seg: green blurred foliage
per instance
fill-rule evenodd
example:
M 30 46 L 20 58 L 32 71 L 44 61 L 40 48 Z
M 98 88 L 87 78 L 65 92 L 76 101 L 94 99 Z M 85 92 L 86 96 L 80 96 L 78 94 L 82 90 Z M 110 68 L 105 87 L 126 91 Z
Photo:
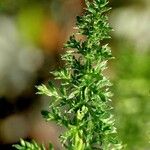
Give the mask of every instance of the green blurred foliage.
M 1 13 L 14 14 L 18 13 L 19 10 L 27 7 L 28 6 L 33 6 L 39 4 L 42 6 L 40 7 L 48 7 L 51 1 L 52 0 L 1 0 L 0 3 L 0 11 Z
M 19 13 L 18 13 L 16 17 L 17 19 L 18 27 L 23 38 L 24 39 L 30 42 L 36 43 L 40 43 L 39 42 L 40 37 L 39 37 L 41 34 L 42 26 L 44 19 L 44 12 L 43 8 L 39 5 L 34 5 L 34 7 L 31 6 L 25 9 L 21 9 Z
M 148 150 L 150 147 L 150 123 L 149 119 L 150 113 L 150 100 L 149 102 L 150 96 L 150 68 L 149 70 L 150 62 L 150 54 L 147 50 L 147 52 L 137 51 L 132 45 L 128 43 L 127 44 L 123 43 L 126 45 L 121 45 L 118 47 L 119 51 L 116 56 L 117 60 L 116 70 L 117 74 L 116 76 L 115 83 L 114 96 L 116 117 L 117 119 L 118 132 L 123 143 L 126 144 L 126 150 Z

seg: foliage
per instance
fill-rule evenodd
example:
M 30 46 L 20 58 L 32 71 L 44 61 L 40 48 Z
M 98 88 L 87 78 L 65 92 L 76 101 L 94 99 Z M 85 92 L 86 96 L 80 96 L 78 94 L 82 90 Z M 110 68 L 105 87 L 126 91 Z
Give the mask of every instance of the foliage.
M 19 150 L 45 150 L 47 149 L 43 146 L 45 145 L 38 145 L 35 141 L 29 142 L 25 141 L 21 139 L 20 141 L 20 145 L 16 144 L 18 145 L 14 145 L 12 146 Z M 54 150 L 51 144 L 49 147 L 50 150 Z
M 129 150 L 142 150 L 149 149 L 150 145 L 149 141 L 150 139 L 150 123 L 149 119 L 150 109 L 149 92 L 150 78 L 149 80 L 150 72 L 149 68 L 150 62 L 150 57 L 149 52 L 144 52 L 142 53 L 136 50 L 131 44 L 127 43 L 124 45 L 119 46 L 119 53 L 117 53 L 118 61 L 116 66 L 117 74 L 116 82 L 114 91 L 115 95 L 115 100 L 116 113 L 117 119 L 116 124 L 118 128 L 119 134 L 120 139 L 126 143 L 127 145 L 126 149 Z
M 92 2 L 85 0 L 87 7 L 83 16 L 77 18 L 77 33 L 73 34 L 64 46 L 67 50 L 66 53 L 62 56 L 62 60 L 66 62 L 65 68 L 52 72 L 56 80 L 61 80 L 61 84 L 59 88 L 55 87 L 52 82 L 49 82 L 48 86 L 44 85 L 38 86 L 38 94 L 50 96 L 52 101 L 49 106 L 49 111 L 42 111 L 42 114 L 47 121 L 54 121 L 58 124 L 65 127 L 68 130 L 60 137 L 63 145 L 66 149 L 73 150 L 90 150 L 94 149 L 105 150 L 118 150 L 122 148 L 122 146 L 118 141 L 116 135 L 116 129 L 114 126 L 114 119 L 112 113 L 112 108 L 110 104 L 112 94 L 109 90 L 109 87 L 112 85 L 108 79 L 104 75 L 104 71 L 107 67 L 107 61 L 113 58 L 109 46 L 104 42 L 110 38 L 109 33 L 112 30 L 109 25 L 108 18 L 105 13 L 110 10 L 107 0 L 93 0 Z M 81 35 L 85 37 L 81 39 L 77 39 L 77 35 Z

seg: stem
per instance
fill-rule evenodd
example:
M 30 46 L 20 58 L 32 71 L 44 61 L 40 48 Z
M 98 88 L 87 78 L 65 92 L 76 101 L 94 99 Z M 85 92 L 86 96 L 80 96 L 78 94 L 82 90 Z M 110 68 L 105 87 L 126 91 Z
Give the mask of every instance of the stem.
M 84 144 L 82 139 L 80 138 L 78 133 L 76 133 L 75 138 L 75 145 L 73 149 L 74 150 L 84 150 L 85 146 L 85 144 Z

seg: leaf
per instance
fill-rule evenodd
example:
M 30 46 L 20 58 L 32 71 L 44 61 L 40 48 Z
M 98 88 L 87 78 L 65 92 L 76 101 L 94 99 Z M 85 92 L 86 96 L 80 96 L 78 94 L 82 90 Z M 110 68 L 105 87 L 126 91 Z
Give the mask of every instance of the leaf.
M 107 6 L 109 0 L 85 0 L 86 7 L 84 15 L 77 17 L 76 29 L 78 29 L 77 34 L 82 35 L 77 37 L 82 38 L 80 39 L 77 38 L 76 34 L 73 34 L 66 43 L 63 47 L 67 50 L 65 54 L 62 55 L 62 60 L 65 61 L 65 67 L 60 70 L 52 72 L 56 80 L 59 79 L 61 83 L 60 90 L 54 85 L 50 81 L 47 87 L 43 84 L 37 87 L 38 91 L 37 93 L 49 96 L 53 98 L 49 106 L 49 111 L 42 111 L 42 116 L 48 120 L 54 121 L 58 124 L 62 126 L 62 125 L 66 127 L 66 131 L 61 137 L 62 143 L 66 149 L 73 150 L 83 150 L 102 149 L 106 150 L 110 149 L 112 150 L 116 148 L 115 146 L 120 143 L 116 139 L 115 129 L 114 124 L 114 120 L 109 116 L 112 116 L 111 110 L 112 108 L 109 104 L 111 93 L 109 90 L 110 82 L 104 75 L 104 70 L 107 69 L 107 62 L 112 56 L 111 50 L 107 44 L 103 45 L 110 36 L 109 34 L 112 29 L 109 25 L 108 18 L 106 12 L 110 10 L 110 7 Z M 18 148 L 24 148 L 25 146 L 29 148 L 38 148 L 36 150 L 41 150 L 42 146 L 35 143 L 30 143 L 22 141 L 22 147 L 18 146 Z M 54 149 L 50 144 L 49 149 Z M 118 145 L 118 149 L 122 149 L 120 145 Z
M 19 144 L 13 145 L 13 147 L 19 150 L 46 150 L 44 146 L 45 145 L 38 145 L 35 141 L 29 142 L 25 141 L 22 139 L 20 139 L 20 146 Z
M 52 144 L 50 142 L 49 146 L 49 150 L 54 150 L 54 148 Z

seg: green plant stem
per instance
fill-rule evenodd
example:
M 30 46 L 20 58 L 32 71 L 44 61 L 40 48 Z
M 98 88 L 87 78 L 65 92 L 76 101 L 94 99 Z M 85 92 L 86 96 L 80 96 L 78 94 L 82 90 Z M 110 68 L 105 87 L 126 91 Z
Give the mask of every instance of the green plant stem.
M 85 12 L 83 16 L 77 17 L 77 32 L 71 36 L 63 48 L 67 49 L 66 53 L 62 56 L 62 60 L 66 61 L 65 67 L 57 71 L 52 72 L 56 80 L 61 80 L 61 84 L 58 89 L 51 81 L 48 86 L 44 85 L 38 86 L 38 94 L 46 95 L 51 97 L 51 102 L 49 106 L 49 111 L 42 111 L 43 117 L 48 121 L 55 121 L 59 125 L 64 126 L 67 130 L 60 138 L 63 146 L 69 150 L 118 150 L 122 149 L 122 145 L 118 142 L 116 134 L 116 129 L 114 125 L 114 120 L 112 112 L 111 113 L 112 108 L 110 105 L 112 95 L 108 88 L 112 85 L 107 77 L 104 76 L 104 71 L 107 67 L 107 61 L 113 58 L 111 52 L 110 48 L 106 42 L 110 38 L 109 34 L 112 29 L 109 25 L 108 18 L 105 14 L 111 9 L 107 6 L 109 1 L 105 0 L 95 0 L 91 1 L 85 0 L 86 6 Z M 84 36 L 84 38 L 82 39 L 77 38 L 77 34 Z

